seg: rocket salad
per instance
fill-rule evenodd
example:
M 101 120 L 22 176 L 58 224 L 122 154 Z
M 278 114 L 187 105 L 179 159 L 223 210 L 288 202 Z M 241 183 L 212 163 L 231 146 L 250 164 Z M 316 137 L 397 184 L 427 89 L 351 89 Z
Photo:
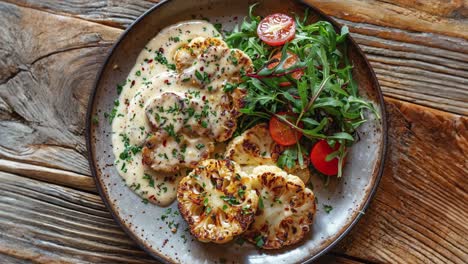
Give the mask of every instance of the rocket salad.
M 379 119 L 379 115 L 372 104 L 359 96 L 358 87 L 352 76 L 352 66 L 348 58 L 345 41 L 349 30 L 344 26 L 338 34 L 330 23 L 321 20 L 311 24 L 307 23 L 307 10 L 304 18 L 294 17 L 284 14 L 273 14 L 263 18 L 253 14 L 254 4 L 249 11 L 249 16 L 231 32 L 227 33 L 226 40 L 229 46 L 242 50 L 253 60 L 254 71 L 244 73 L 243 82 L 239 87 L 247 90 L 244 109 L 239 110 L 244 114 L 239 121 L 238 134 L 260 122 L 269 122 L 270 135 L 277 144 L 289 147 L 281 155 L 277 162 L 280 167 L 288 167 L 297 162 L 302 165 L 305 158 L 310 158 L 312 165 L 324 175 L 341 177 L 343 165 L 348 149 L 356 140 L 356 129 L 366 121 L 365 110 L 371 110 Z

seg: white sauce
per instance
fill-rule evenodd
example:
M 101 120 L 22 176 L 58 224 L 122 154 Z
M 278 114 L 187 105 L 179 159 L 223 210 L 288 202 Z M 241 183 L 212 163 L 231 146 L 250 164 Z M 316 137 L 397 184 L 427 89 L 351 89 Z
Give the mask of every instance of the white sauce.
M 144 110 L 155 98 L 160 97 L 163 92 L 171 92 L 182 95 L 187 91 L 187 85 L 181 84 L 176 77 L 176 72 L 168 68 L 167 64 L 174 64 L 173 57 L 177 49 L 190 40 L 199 37 L 220 37 L 219 33 L 210 23 L 203 21 L 186 21 L 164 29 L 148 43 L 137 59 L 134 67 L 130 72 L 118 100 L 117 112 L 112 125 L 113 134 L 112 138 L 113 150 L 116 159 L 115 164 L 119 173 L 125 180 L 128 186 L 143 198 L 151 202 L 164 206 L 168 205 L 175 199 L 177 186 L 179 179 L 186 174 L 185 170 L 175 173 L 167 173 L 155 172 L 142 163 L 142 151 L 135 150 L 135 154 L 126 159 L 118 158 L 126 147 L 124 138 L 127 138 L 127 146 L 141 147 L 149 135 L 151 128 Z M 167 61 L 166 65 L 162 64 L 163 60 L 161 54 Z M 158 55 L 161 61 L 155 60 Z M 195 155 L 191 149 L 191 155 Z

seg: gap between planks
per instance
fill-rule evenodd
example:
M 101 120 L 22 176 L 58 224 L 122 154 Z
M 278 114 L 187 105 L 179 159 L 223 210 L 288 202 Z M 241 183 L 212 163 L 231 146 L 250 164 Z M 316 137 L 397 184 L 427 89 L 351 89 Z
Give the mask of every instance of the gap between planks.
M 466 70 L 468 66 L 468 60 L 463 51 L 468 49 L 463 43 L 456 44 L 454 37 L 445 37 L 441 35 L 432 37 L 437 45 L 437 49 L 431 48 L 435 43 L 428 44 L 427 40 L 432 38 L 421 33 L 411 33 L 404 30 L 390 27 L 386 29 L 378 25 L 365 24 L 373 21 L 355 22 L 348 21 L 340 18 L 338 22 L 350 26 L 353 37 L 366 52 L 368 58 L 376 71 L 387 69 L 396 74 L 405 74 L 413 77 L 409 84 L 401 83 L 399 78 L 389 74 L 378 76 L 386 96 L 452 113 L 468 115 L 468 90 L 466 90 Z M 21 1 L 13 0 L 8 2 L 26 8 L 58 16 L 65 16 L 82 20 L 91 23 L 109 25 L 101 21 L 114 20 L 113 14 L 124 11 L 120 10 L 112 10 L 107 14 L 102 15 L 102 20 L 95 20 L 84 17 L 77 13 L 68 13 L 64 11 L 54 12 L 52 8 L 66 8 L 60 5 L 56 6 L 46 3 L 42 6 L 31 3 L 26 0 Z M 427 85 L 422 79 L 415 80 L 419 75 L 423 76 L 433 77 L 438 80 L 447 81 L 450 85 L 441 90 L 433 84 Z M 147 1 L 138 1 L 130 5 L 136 10 L 128 16 L 133 19 L 146 10 Z M 376 29 L 381 34 L 377 39 L 373 34 Z M 449 47 L 459 49 L 456 52 L 444 49 Z M 415 40 L 414 34 L 427 41 Z M 395 38 L 387 35 L 392 32 L 399 36 Z M 120 9 L 127 4 L 117 5 Z M 407 34 L 408 40 L 400 34 Z M 315 1 L 320 5 L 325 4 L 320 1 Z M 440 95 L 446 99 L 439 100 Z M 71 8 L 71 12 L 79 12 Z M 425 49 L 424 45 L 428 45 L 429 49 Z M 341 16 L 330 12 L 330 15 L 336 15 Z M 408 83 L 407 79 L 401 80 Z M 98 13 L 103 11 L 99 8 Z
M 22 177 L 14 174 L 0 172 L 0 230 L 2 234 L 0 238 L 0 254 L 16 260 L 27 260 L 39 263 L 48 263 L 56 261 L 96 263 L 102 262 L 139 263 L 157 263 L 135 245 L 135 244 L 118 226 L 107 211 L 97 195 L 84 193 L 79 191 Z M 317 263 L 330 263 L 355 264 L 367 262 L 361 259 L 337 253 L 330 253 L 319 259 Z

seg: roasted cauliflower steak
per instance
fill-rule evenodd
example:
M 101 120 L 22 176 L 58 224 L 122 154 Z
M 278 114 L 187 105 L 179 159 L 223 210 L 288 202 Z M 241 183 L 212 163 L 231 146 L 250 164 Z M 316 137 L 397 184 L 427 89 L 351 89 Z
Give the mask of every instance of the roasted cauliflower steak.
M 242 71 L 248 72 L 252 70 L 252 60 L 240 50 L 230 49 L 222 39 L 213 37 L 198 37 L 182 45 L 174 54 L 172 59 L 175 63 L 176 67 L 175 71 L 165 80 L 164 85 L 177 85 L 183 89 L 176 92 L 164 92 L 159 96 L 153 97 L 141 94 L 135 97 L 138 104 L 145 107 L 146 119 L 153 135 L 145 139 L 142 152 L 144 164 L 150 166 L 154 171 L 169 172 L 174 172 L 184 168 L 194 168 L 200 161 L 209 157 L 213 152 L 215 142 L 223 142 L 231 138 L 237 127 L 237 118 L 241 115 L 240 110 L 244 104 L 245 90 L 236 87 L 241 81 Z M 134 133 L 140 133 L 136 129 Z
M 259 247 L 266 249 L 277 249 L 294 244 L 302 240 L 309 231 L 316 211 L 316 206 L 314 194 L 310 189 L 306 188 L 303 182 L 296 176 L 289 174 L 275 166 L 264 165 L 258 167 L 253 170 L 254 187 L 257 191 L 259 198 L 259 205 L 254 222 L 250 226 L 248 230 L 243 234 L 245 238 Z
M 255 190 L 251 189 L 252 179 L 244 174 L 236 163 L 229 160 L 219 160 L 209 159 L 203 161 L 188 175 L 181 180 L 178 187 L 177 194 L 178 206 L 181 214 L 188 224 L 192 235 L 202 242 L 226 243 L 230 241 L 236 236 L 244 232 L 253 221 L 258 205 L 258 197 Z
M 276 165 L 281 153 L 287 148 L 274 142 L 270 135 L 268 125 L 267 123 L 261 123 L 247 130 L 242 134 L 232 140 L 228 146 L 224 158 L 232 160 L 239 164 L 247 173 L 251 173 L 256 166 L 263 165 Z M 298 176 L 305 184 L 309 181 L 311 172 L 308 167 L 309 163 L 309 159 L 305 157 L 302 167 L 298 162 L 291 168 L 286 167 L 282 168 L 289 173 Z

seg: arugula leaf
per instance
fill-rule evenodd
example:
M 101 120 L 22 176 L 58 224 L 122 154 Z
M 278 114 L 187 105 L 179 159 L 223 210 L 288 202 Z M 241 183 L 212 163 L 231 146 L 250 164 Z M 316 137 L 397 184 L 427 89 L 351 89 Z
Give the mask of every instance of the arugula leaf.
M 295 16 L 296 26 L 296 34 L 295 38 L 281 47 L 272 47 L 266 44 L 258 38 L 256 31 L 261 17 L 254 15 L 256 4 L 249 7 L 249 15 L 230 32 L 226 32 L 226 41 L 230 47 L 240 49 L 253 59 L 254 73 L 247 73 L 242 76 L 243 83 L 238 87 L 247 91 L 244 108 L 239 111 L 244 114 L 240 119 L 235 135 L 239 134 L 260 122 L 268 121 L 271 117 L 279 112 L 292 112 L 297 114 L 296 123 L 288 123 L 291 127 L 303 133 L 304 137 L 294 146 L 288 148 L 279 156 L 278 163 L 280 167 L 291 167 L 298 163 L 303 164 L 303 155 L 317 139 L 324 139 L 331 142 L 340 142 L 340 149 L 327 158 L 339 158 L 339 168 L 338 177 L 342 174 L 341 168 L 346 152 L 345 146 L 351 146 L 355 140 L 353 136 L 357 128 L 368 120 L 365 114 L 369 110 L 375 117 L 380 118 L 379 113 L 373 104 L 360 97 L 357 83 L 353 78 L 353 67 L 348 56 L 346 40 L 350 30 L 346 27 L 342 27 L 341 32 L 336 32 L 333 25 L 325 21 L 320 21 L 313 23 L 308 23 L 308 9 L 303 17 Z M 285 66 L 290 54 L 297 54 L 298 60 L 291 66 Z M 297 80 L 293 78 L 292 72 L 300 70 L 302 77 Z M 281 59 L 271 60 L 280 51 Z M 276 63 L 275 67 L 267 67 L 272 63 Z M 228 85 L 226 91 L 230 91 L 232 87 Z M 288 83 L 285 88 L 284 82 Z

